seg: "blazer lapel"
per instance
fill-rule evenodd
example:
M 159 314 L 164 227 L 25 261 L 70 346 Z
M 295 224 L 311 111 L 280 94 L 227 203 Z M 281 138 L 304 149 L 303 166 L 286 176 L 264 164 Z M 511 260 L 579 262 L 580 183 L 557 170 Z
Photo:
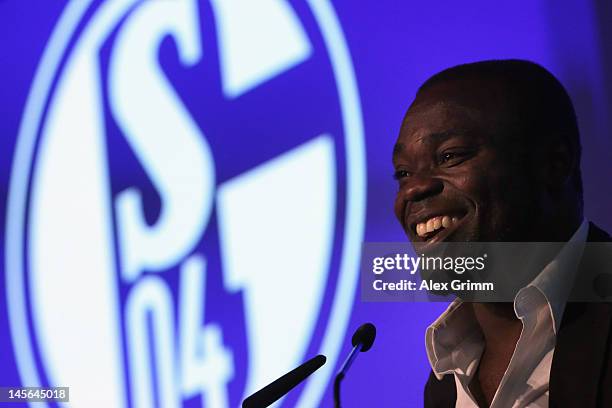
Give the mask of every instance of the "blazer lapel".
M 609 346 L 608 342 L 610 327 L 612 320 L 612 305 L 608 303 L 568 303 L 566 307 L 557 339 L 551 370 L 549 389 L 550 407 L 597 407 L 597 402 L 599 385 L 602 374 L 604 357 Z
M 551 407 L 597 407 L 599 390 L 604 364 L 604 358 L 608 352 L 611 327 L 612 323 L 612 303 L 592 303 L 568 302 L 565 309 L 557 338 L 551 370 L 549 389 L 549 399 Z M 589 230 L 588 242 L 601 242 L 610 241 L 610 236 L 600 229 L 591 224 Z

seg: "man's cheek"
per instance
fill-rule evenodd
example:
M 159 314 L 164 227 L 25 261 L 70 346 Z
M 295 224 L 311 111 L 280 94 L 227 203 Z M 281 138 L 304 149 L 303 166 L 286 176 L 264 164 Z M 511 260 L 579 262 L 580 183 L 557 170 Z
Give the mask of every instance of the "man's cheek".
M 459 189 L 466 192 L 473 192 L 480 191 L 483 185 L 489 184 L 488 179 L 495 173 L 495 169 L 488 166 L 486 161 L 478 160 L 473 160 L 453 168 L 452 182 Z
M 403 224 L 403 223 L 404 201 L 402 192 L 400 191 L 399 191 L 396 196 L 394 203 L 394 213 L 398 221 Z

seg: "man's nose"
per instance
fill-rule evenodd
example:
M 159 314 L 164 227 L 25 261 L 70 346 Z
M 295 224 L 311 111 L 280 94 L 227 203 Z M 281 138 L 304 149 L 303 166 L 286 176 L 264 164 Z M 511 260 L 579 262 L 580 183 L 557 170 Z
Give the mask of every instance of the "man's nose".
M 440 179 L 426 175 L 413 175 L 404 185 L 401 190 L 404 200 L 414 202 L 420 201 L 438 194 L 443 190 L 443 183 Z

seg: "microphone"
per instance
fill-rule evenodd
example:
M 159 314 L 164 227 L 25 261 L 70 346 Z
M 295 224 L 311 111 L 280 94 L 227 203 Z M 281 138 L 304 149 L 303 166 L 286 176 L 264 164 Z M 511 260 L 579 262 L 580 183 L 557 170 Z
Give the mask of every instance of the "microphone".
M 334 382 L 334 408 L 341 408 L 340 395 L 340 388 L 341 382 L 344 378 L 350 367 L 356 358 L 359 352 L 366 352 L 372 347 L 376 334 L 376 327 L 371 323 L 365 323 L 358 328 L 353 335 L 351 341 L 353 348 L 341 369 L 336 376 Z
M 319 368 L 325 364 L 327 358 L 323 355 L 318 355 L 284 375 L 265 387 L 245 399 L 242 404 L 242 408 L 262 408 L 267 407 L 282 397 L 286 394 Z

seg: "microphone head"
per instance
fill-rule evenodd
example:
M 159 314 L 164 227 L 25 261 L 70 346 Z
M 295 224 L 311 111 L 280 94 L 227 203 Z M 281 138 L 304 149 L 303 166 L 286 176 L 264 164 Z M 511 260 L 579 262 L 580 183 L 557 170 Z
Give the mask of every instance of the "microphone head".
M 365 323 L 357 329 L 352 337 L 352 344 L 355 348 L 358 344 L 362 344 L 361 352 L 365 352 L 369 350 L 372 346 L 376 336 L 376 330 L 375 326 L 371 323 Z

